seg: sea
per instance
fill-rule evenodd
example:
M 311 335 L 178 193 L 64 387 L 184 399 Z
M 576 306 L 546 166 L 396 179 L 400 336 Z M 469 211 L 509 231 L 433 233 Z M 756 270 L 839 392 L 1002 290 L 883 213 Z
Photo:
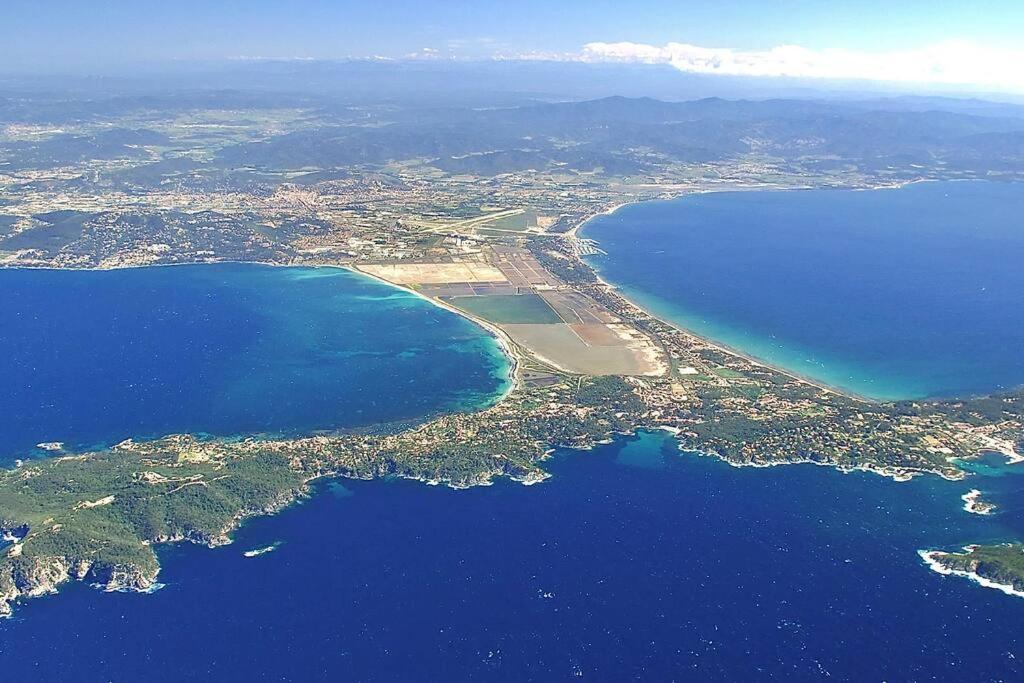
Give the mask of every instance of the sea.
M 163 588 L 151 594 L 105 593 L 79 583 L 18 605 L 12 618 L 0 621 L 0 671 L 11 681 L 350 680 L 354 681 L 767 680 L 1024 680 L 1024 600 L 928 569 L 917 551 L 1024 538 L 1024 470 L 991 455 L 971 465 L 976 474 L 959 483 L 928 476 L 901 483 L 869 473 L 844 473 L 811 464 L 745 469 L 684 450 L 672 435 L 657 431 L 622 437 L 589 451 L 557 450 L 545 464 L 553 477 L 532 487 L 500 480 L 492 486 L 458 491 L 399 479 L 321 481 L 312 496 L 274 516 L 252 520 L 239 529 L 232 544 L 214 549 L 184 544 L 159 548 Z M 489 404 L 507 389 L 507 366 L 493 340 L 477 327 L 412 295 L 344 271 L 231 265 L 208 265 L 94 273 L 0 270 L 0 368 L 19 397 L 2 408 L 37 419 L 0 422 L 16 453 L 46 439 L 95 444 L 189 428 L 223 436 L 257 430 L 299 433 L 332 425 L 355 426 Z M 960 497 L 975 488 L 1000 507 L 991 517 L 968 514 Z M 677 255 L 667 281 L 692 258 L 699 242 L 663 240 Z M 649 248 L 627 221 L 635 237 L 616 247 L 601 233 L 604 249 Z M 602 272 L 612 277 L 611 255 L 602 259 Z M 145 399 L 148 411 L 127 405 Z
M 5 389 L 0 394 L 0 460 L 44 454 L 36 444 L 60 442 L 70 451 L 107 446 L 128 438 L 149 438 L 184 432 L 224 437 L 254 433 L 288 436 L 422 418 L 430 414 L 476 407 L 494 402 L 509 388 L 509 365 L 497 341 L 476 326 L 409 293 L 340 268 L 276 267 L 248 264 L 209 264 L 96 271 L 0 269 L 0 373 Z
M 628 206 L 587 223 L 581 235 L 596 240 L 607 254 L 591 257 L 591 264 L 610 282 L 653 313 L 725 345 L 829 385 L 878 400 L 975 395 L 1015 389 L 1024 384 L 1024 184 L 977 181 L 921 182 L 899 188 L 856 191 L 840 189 L 706 193 Z
M 916 551 L 1019 536 L 1024 529 L 1024 476 L 991 463 L 1002 475 L 958 484 L 931 477 L 900 484 L 866 472 L 849 474 L 811 465 L 738 469 L 716 459 L 680 451 L 671 435 L 654 431 L 585 452 L 558 451 L 547 465 L 554 477 L 532 487 L 508 482 L 460 491 L 403 480 L 324 482 L 312 498 L 275 516 L 251 521 L 237 533 L 233 544 L 215 549 L 183 545 L 160 549 L 164 588 L 152 594 L 104 593 L 79 583 L 19 606 L 11 619 L 0 621 L 0 656 L 6 681 L 157 681 L 206 680 L 455 681 L 690 680 L 1010 681 L 1024 678 L 1024 600 L 928 570 Z M 991 518 L 965 513 L 959 496 L 975 486 L 1003 508 Z

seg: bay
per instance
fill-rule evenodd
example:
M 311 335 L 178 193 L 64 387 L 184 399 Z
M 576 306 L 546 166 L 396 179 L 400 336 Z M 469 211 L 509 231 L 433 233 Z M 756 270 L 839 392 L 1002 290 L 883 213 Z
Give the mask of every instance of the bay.
M 411 419 L 490 404 L 508 388 L 508 363 L 496 341 L 480 328 L 411 294 L 339 268 L 281 268 L 247 264 L 216 264 L 98 271 L 0 270 L 0 376 L 5 379 L 0 401 L 0 458 L 40 453 L 35 444 L 54 441 L 79 449 L 182 432 L 229 436 L 257 433 L 292 435 Z
M 892 189 L 857 191 L 837 189 L 711 193 L 628 206 L 588 222 L 583 235 L 597 240 L 607 254 L 590 258 L 603 277 L 654 313 L 710 339 L 804 376 L 871 398 L 895 399 L 986 394 L 1024 386 L 1024 185 L 988 182 L 933 182 Z

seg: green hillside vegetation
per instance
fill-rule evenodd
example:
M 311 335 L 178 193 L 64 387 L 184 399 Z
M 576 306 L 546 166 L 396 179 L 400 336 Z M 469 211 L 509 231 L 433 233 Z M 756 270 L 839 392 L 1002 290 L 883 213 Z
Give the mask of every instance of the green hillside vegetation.
M 1011 586 L 1014 590 L 1024 592 L 1024 544 L 1018 543 L 971 546 L 969 550 L 962 553 L 941 553 L 934 556 L 934 560 L 950 570 L 974 573 L 981 577 L 1000 584 Z

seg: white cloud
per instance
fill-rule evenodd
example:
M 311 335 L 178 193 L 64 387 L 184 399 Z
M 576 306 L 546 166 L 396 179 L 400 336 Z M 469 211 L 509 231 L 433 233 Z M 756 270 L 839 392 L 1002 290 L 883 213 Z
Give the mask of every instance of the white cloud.
M 417 51 L 411 52 L 404 55 L 404 59 L 419 60 L 436 60 L 442 58 L 441 50 L 431 47 L 422 47 Z
M 796 45 L 785 45 L 759 51 L 704 47 L 671 42 L 662 47 L 628 42 L 607 43 L 595 42 L 584 46 L 580 60 L 595 62 L 630 62 L 671 65 L 684 72 L 741 76 L 863 80 L 957 86 L 1017 92 L 1024 92 L 1024 48 L 1009 49 L 984 46 L 963 41 L 951 41 L 917 49 L 888 52 L 868 52 L 839 49 L 814 50 Z

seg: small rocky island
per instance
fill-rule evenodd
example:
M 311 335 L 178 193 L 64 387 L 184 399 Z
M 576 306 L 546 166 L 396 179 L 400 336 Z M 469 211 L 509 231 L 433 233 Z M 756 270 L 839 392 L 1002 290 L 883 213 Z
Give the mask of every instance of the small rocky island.
M 972 545 L 964 547 L 963 552 L 921 551 L 921 556 L 934 571 L 943 574 L 967 577 L 983 586 L 999 590 L 1009 595 L 1024 597 L 1024 544 L 1018 543 L 992 545 Z
M 977 489 L 973 489 L 960 497 L 964 502 L 964 510 L 972 514 L 983 515 L 990 515 L 994 513 L 997 507 L 994 503 L 988 502 L 982 499 L 983 493 Z

